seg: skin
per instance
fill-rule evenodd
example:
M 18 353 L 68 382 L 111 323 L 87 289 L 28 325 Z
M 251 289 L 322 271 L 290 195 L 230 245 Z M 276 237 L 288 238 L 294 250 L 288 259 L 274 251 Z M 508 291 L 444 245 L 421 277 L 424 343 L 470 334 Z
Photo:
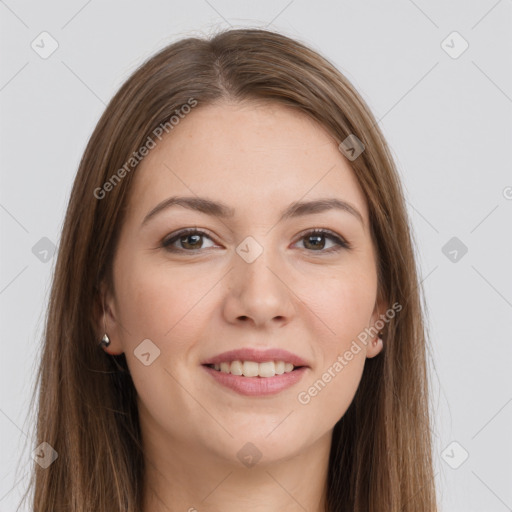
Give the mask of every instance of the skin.
M 382 340 L 372 337 L 353 358 L 308 404 L 300 404 L 296 396 L 310 387 L 344 353 L 363 330 L 373 325 L 388 305 L 377 303 L 377 274 L 366 200 L 349 163 L 327 131 L 305 116 L 278 104 L 228 103 L 197 107 L 147 155 L 136 171 L 127 214 L 113 262 L 114 290 L 105 290 L 106 327 L 112 344 L 104 350 L 111 354 L 125 353 L 138 395 L 138 404 L 147 465 L 144 512 L 177 511 L 303 511 L 320 511 L 324 505 L 329 452 L 333 427 L 350 406 L 360 381 L 366 358 L 375 357 L 382 350 Z M 271 397 L 246 397 L 220 385 L 200 366 L 206 358 L 238 347 L 283 348 L 301 356 L 311 365 L 299 383 Z M 172 195 L 201 196 L 225 203 L 236 211 L 234 218 L 222 219 L 176 205 L 159 213 L 141 227 L 144 217 L 159 203 Z M 290 203 L 328 197 L 343 199 L 359 211 L 364 222 L 347 212 L 335 209 L 277 222 L 280 214 Z M 349 242 L 352 248 L 329 252 L 336 244 L 328 237 L 319 240 L 325 244 L 317 249 L 306 232 L 316 228 L 328 229 Z M 161 245 L 164 239 L 184 228 L 197 228 L 210 233 L 202 238 L 179 238 L 172 245 L 183 252 L 170 252 Z M 263 247 L 263 253 L 250 264 L 234 250 L 249 235 Z M 133 352 L 147 338 L 160 350 L 160 355 L 146 367 Z M 261 452 L 261 459 L 251 467 L 243 466 L 236 454 L 250 441 Z M 103 332 L 103 318 L 98 323 L 98 332 Z

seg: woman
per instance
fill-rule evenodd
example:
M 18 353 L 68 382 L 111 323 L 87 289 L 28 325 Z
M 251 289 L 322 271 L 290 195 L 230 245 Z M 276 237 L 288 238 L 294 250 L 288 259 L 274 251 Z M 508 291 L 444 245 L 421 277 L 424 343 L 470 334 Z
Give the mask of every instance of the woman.
M 388 147 L 369 109 L 345 77 L 320 55 L 288 37 L 265 30 L 243 29 L 225 31 L 208 40 L 189 38 L 171 44 L 141 66 L 115 94 L 91 137 L 79 167 L 66 214 L 50 300 L 39 379 L 37 443 L 42 461 L 34 465 L 34 512 L 134 512 L 234 510 L 391 511 L 435 512 L 436 508 L 429 423 L 426 344 L 417 271 L 402 190 Z

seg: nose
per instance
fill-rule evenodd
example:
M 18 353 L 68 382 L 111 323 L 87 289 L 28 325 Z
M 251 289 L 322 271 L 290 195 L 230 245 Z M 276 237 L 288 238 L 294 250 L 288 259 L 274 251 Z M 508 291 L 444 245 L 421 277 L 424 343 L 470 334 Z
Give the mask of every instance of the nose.
M 270 249 L 264 248 L 263 252 L 250 264 L 237 254 L 234 255 L 233 268 L 228 275 L 227 294 L 224 305 L 224 314 L 227 321 L 231 323 L 251 323 L 257 327 L 282 326 L 290 322 L 295 312 L 294 301 L 295 296 L 287 284 L 286 273 L 283 266 L 279 264 L 277 257 L 270 257 Z

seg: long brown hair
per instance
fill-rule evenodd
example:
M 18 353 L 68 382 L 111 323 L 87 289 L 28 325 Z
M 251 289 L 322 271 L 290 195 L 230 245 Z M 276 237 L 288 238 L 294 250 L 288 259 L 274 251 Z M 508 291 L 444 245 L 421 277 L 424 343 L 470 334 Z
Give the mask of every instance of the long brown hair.
M 353 86 L 329 61 L 301 43 L 278 33 L 257 29 L 233 29 L 202 39 L 189 37 L 169 45 L 139 67 L 112 98 L 88 142 L 77 173 L 67 209 L 53 278 L 37 380 L 36 446 L 46 441 L 59 456 L 46 470 L 35 462 L 29 489 L 33 489 L 34 512 L 141 512 L 143 497 L 144 460 L 134 386 L 123 354 L 111 357 L 98 347 L 100 283 L 112 286 L 112 262 L 136 166 L 127 169 L 126 163 L 158 128 L 193 98 L 199 107 L 225 99 L 232 101 L 253 100 L 275 102 L 305 113 L 325 127 L 338 144 L 354 134 L 366 147 L 351 165 L 368 201 L 371 227 L 378 263 L 378 294 L 387 304 L 400 303 L 402 311 L 387 323 L 382 354 L 367 361 L 353 402 L 334 428 L 327 485 L 327 511 L 384 512 L 432 512 L 437 511 L 433 473 L 429 388 L 426 359 L 427 340 L 421 289 L 404 197 L 392 156 L 373 115 Z M 97 192 L 123 165 L 126 171 L 100 200 Z

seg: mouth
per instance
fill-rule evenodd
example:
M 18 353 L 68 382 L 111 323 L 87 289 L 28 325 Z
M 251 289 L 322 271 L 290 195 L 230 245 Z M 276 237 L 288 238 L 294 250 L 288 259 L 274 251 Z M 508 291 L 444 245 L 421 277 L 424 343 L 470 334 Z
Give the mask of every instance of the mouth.
M 281 360 L 274 361 L 274 360 L 258 363 L 257 361 L 241 360 L 235 360 L 231 361 L 226 361 L 219 363 L 204 365 L 215 371 L 237 376 L 241 376 L 249 378 L 269 378 L 293 372 L 305 367 L 301 365 L 296 366 L 292 363 Z
M 201 365 L 216 383 L 220 384 L 222 388 L 247 396 L 259 396 L 274 395 L 297 384 L 310 368 L 307 362 L 295 354 L 282 349 L 274 349 L 260 350 L 249 348 L 245 348 L 225 352 L 202 362 Z

